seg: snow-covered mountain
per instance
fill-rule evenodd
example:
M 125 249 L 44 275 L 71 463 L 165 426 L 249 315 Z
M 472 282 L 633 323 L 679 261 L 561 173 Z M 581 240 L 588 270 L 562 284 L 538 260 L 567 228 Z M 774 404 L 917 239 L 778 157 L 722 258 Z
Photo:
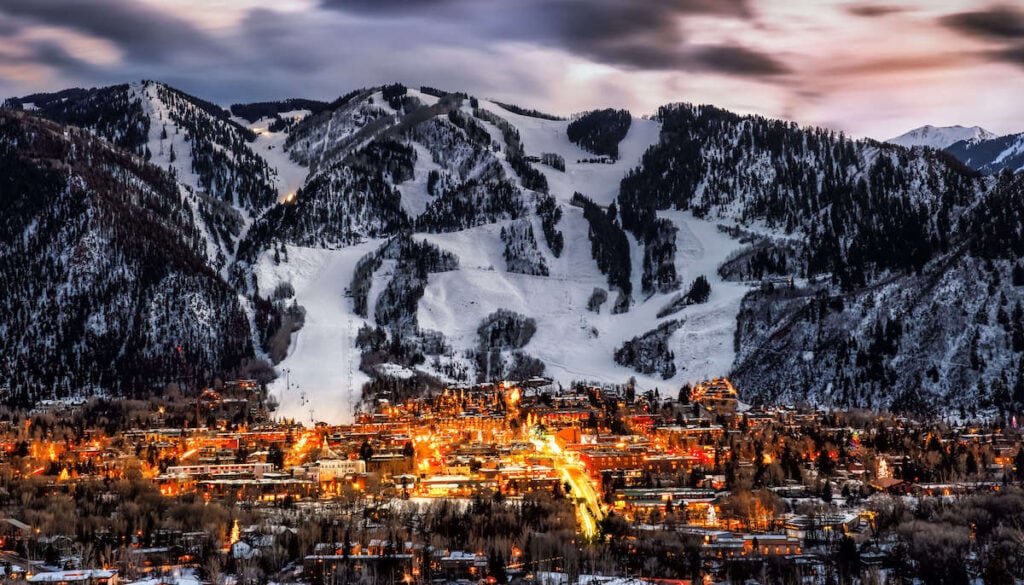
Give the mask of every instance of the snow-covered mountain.
M 996 174 L 1005 170 L 1017 173 L 1024 171 L 1024 133 L 1013 134 L 982 141 L 960 141 L 949 146 L 946 151 L 970 167 L 983 173 L 990 174 Z
M 930 125 L 925 125 L 896 137 L 890 138 L 886 142 L 906 147 L 925 146 L 937 149 L 944 149 L 959 141 L 969 141 L 978 142 L 992 139 L 998 136 L 978 126 L 965 127 L 958 125 L 943 127 L 937 127 Z
M 290 373 L 270 383 L 285 416 L 339 421 L 351 416 L 365 386 L 397 396 L 444 384 L 547 375 L 559 381 L 627 382 L 671 392 L 686 382 L 732 373 L 747 401 L 797 400 L 910 409 L 1005 408 L 1024 403 L 1024 262 L 1024 198 L 1019 177 L 982 178 L 940 151 L 852 140 L 832 131 L 683 104 L 664 107 L 649 120 L 606 109 L 569 121 L 460 94 L 392 85 L 354 91 L 330 103 L 299 100 L 237 106 L 228 111 L 160 84 L 146 83 L 21 98 L 7 103 L 34 111 L 11 115 L 51 127 L 38 116 L 82 127 L 144 174 L 165 177 L 160 199 L 176 213 L 184 240 L 175 244 L 200 260 L 195 272 L 210 280 L 185 292 L 230 291 L 231 338 L 240 340 L 226 360 L 213 340 L 202 358 L 207 377 L 238 366 L 242 360 L 268 360 Z M 76 371 L 89 372 L 89 382 L 66 381 L 59 392 L 123 389 L 140 375 L 126 379 L 105 354 L 91 357 L 75 349 Z M 0 263 L 8 312 L 24 312 L 32 302 Z M 53 343 L 35 344 L 0 326 L 0 339 L 45 356 Z M 0 203 L 24 207 L 32 193 L 27 184 L 0 192 Z M 59 290 L 72 276 L 58 270 L 38 272 L 41 285 Z M 160 329 L 167 340 L 191 336 L 187 316 Z M 22 388 L 16 362 L 0 371 L 0 385 Z M 146 382 L 173 379 L 166 367 L 153 369 Z M 87 343 L 78 327 L 59 346 Z M 24 155 L 25 142 L 8 143 L 11 160 Z M 28 228 L 18 224 L 2 237 L 22 240 Z M 125 293 L 112 284 L 102 298 Z M 27 216 L 49 217 L 34 206 Z M 122 301 L 123 310 L 146 301 Z M 227 325 L 207 320 L 215 332 Z

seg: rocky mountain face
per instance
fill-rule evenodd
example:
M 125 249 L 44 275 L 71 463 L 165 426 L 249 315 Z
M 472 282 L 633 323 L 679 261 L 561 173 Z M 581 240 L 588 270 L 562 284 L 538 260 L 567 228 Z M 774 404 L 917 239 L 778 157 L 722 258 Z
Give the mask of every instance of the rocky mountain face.
M 650 120 L 607 109 L 569 120 L 455 93 L 393 85 L 354 91 L 330 103 L 299 100 L 220 108 L 157 82 L 9 99 L 0 142 L 12 179 L 0 186 L 4 216 L 0 272 L 3 276 L 0 384 L 23 398 L 97 391 L 134 392 L 188 373 L 199 380 L 257 358 L 279 362 L 304 389 L 294 397 L 275 381 L 286 413 L 306 408 L 311 396 L 356 401 L 363 382 L 397 393 L 447 383 L 549 374 L 564 383 L 584 379 L 667 387 L 731 372 L 746 401 L 804 400 L 842 405 L 973 412 L 1024 404 L 1024 213 L 1019 175 L 985 176 L 946 152 L 851 139 L 832 131 L 687 104 L 666 105 Z

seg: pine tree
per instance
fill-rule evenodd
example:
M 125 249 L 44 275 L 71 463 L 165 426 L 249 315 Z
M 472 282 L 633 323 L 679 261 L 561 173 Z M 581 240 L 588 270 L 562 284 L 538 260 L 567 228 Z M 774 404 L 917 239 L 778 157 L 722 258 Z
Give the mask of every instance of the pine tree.
M 1024 286 L 1024 263 L 1019 262 L 1014 264 L 1012 274 L 1012 282 L 1015 287 L 1019 287 Z
M 686 296 L 689 302 L 695 304 L 705 303 L 710 297 L 711 287 L 709 282 L 704 275 L 699 275 L 692 283 Z

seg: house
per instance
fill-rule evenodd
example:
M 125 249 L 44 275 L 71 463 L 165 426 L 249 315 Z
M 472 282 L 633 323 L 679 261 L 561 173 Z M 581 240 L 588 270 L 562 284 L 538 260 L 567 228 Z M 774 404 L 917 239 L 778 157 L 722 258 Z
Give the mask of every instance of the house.
M 75 570 L 38 573 L 28 578 L 28 583 L 42 583 L 54 585 L 118 585 L 118 571 L 114 569 L 85 569 L 83 570 Z
M 738 407 L 738 394 L 729 380 L 725 378 L 717 378 L 704 383 L 698 384 L 691 390 L 691 401 L 700 405 L 706 410 L 716 415 L 731 416 L 735 414 Z
M 125 585 L 203 585 L 202 581 L 193 574 L 187 573 L 182 573 L 156 577 L 124 584 Z
M 348 476 L 355 476 L 366 472 L 366 462 L 362 460 L 332 459 L 321 459 L 318 463 L 318 480 L 321 482 L 327 482 L 345 479 Z

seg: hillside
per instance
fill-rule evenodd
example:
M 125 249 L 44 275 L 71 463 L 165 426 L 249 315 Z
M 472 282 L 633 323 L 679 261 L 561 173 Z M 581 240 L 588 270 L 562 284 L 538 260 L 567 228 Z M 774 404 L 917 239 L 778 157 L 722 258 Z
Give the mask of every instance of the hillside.
M 204 235 L 174 178 L 163 170 L 80 131 L 69 129 L 30 115 L 1 110 L 0 119 L 0 205 L 0 282 L 4 283 L 0 303 L 0 385 L 10 390 L 10 399 L 20 403 L 77 393 L 147 393 L 150 384 L 204 379 L 212 372 L 229 372 L 253 354 L 247 318 L 234 290 L 212 269 L 206 257 Z
M 234 256 L 237 243 L 253 217 L 272 205 L 279 198 L 278 171 L 269 165 L 265 157 L 256 153 L 257 135 L 230 118 L 229 113 L 215 105 L 158 82 L 144 81 L 95 89 L 77 89 L 49 94 L 39 94 L 8 100 L 5 106 L 31 109 L 33 113 L 61 123 L 87 129 L 98 137 L 115 144 L 172 173 L 177 181 L 206 242 L 205 253 L 210 263 L 223 270 Z

